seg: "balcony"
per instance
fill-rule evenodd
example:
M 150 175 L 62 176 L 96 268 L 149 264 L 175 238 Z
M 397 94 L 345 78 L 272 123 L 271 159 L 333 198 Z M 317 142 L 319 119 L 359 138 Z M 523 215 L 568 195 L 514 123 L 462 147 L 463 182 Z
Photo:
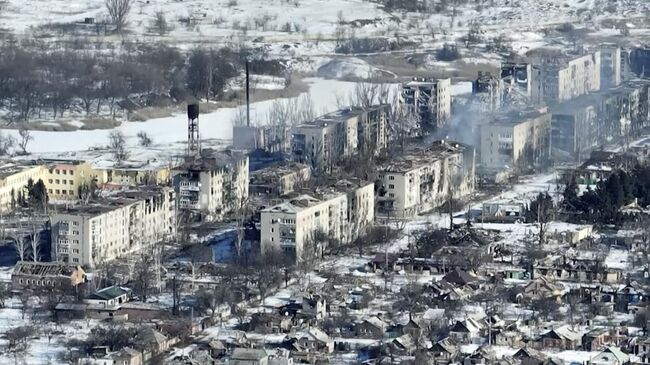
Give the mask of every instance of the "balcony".
M 179 184 L 179 189 L 182 195 L 184 191 L 192 191 L 199 192 L 201 188 L 201 183 L 198 182 L 184 181 Z

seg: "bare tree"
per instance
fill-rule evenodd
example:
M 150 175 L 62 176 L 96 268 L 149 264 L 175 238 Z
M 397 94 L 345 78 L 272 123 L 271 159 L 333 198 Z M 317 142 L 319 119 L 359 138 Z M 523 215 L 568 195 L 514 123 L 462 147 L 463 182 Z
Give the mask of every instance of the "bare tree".
M 24 261 L 25 260 L 27 256 L 27 252 L 28 244 L 26 236 L 20 231 L 13 238 L 13 245 L 19 260 Z
M 4 156 L 9 154 L 11 150 L 14 146 L 16 142 L 16 141 L 14 137 L 10 135 L 3 135 L 0 131 L 0 156 Z
M 32 257 L 32 261 L 37 262 L 41 260 L 42 247 L 41 238 L 40 232 L 41 232 L 40 228 L 34 223 L 32 224 L 30 235 L 29 244 L 31 251 Z
M 152 250 L 142 250 L 142 251 L 134 267 L 133 279 L 135 283 L 135 292 L 141 296 L 143 302 L 146 302 L 155 284 L 154 285 L 155 274 L 153 269 L 154 263 L 154 256 Z
M 126 141 L 124 135 L 121 131 L 117 130 L 113 130 L 109 135 L 109 146 L 113 153 L 117 165 L 121 165 L 124 160 L 128 159 L 129 153 L 126 148 Z
M 169 24 L 163 11 L 157 11 L 155 14 L 154 19 L 152 23 L 152 28 L 161 36 L 162 36 L 168 33 L 172 28 L 170 24 Z
M 30 141 L 33 140 L 33 136 L 31 134 L 29 130 L 24 127 L 21 127 L 18 132 L 21 139 L 20 138 L 19 146 L 21 149 L 22 154 L 26 155 L 27 154 L 28 154 L 27 150 L 27 146 Z
M 29 348 L 29 340 L 34 334 L 36 332 L 34 327 L 30 326 L 21 326 L 10 329 L 6 332 L 5 337 L 8 341 L 7 350 L 8 348 L 9 353 L 13 353 L 14 359 L 14 364 L 18 364 L 20 359 L 22 362 L 26 362 L 24 358 Z
M 144 131 L 140 131 L 137 135 L 139 141 L 139 145 L 143 147 L 148 147 L 152 145 L 153 141 L 149 135 Z
M 110 17 L 112 21 L 115 26 L 115 31 L 121 31 L 127 22 L 128 15 L 131 9 L 134 0 L 105 0 L 105 5 Z

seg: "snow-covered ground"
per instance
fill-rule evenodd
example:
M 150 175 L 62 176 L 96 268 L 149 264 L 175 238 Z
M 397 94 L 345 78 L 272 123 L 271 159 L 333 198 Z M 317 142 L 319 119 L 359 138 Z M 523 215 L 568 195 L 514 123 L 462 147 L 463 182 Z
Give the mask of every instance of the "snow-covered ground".
M 33 153 L 80 151 L 107 146 L 110 130 L 80 130 L 71 132 L 31 131 L 34 140 L 28 145 L 28 150 Z M 168 148 L 171 143 L 187 141 L 187 116 L 182 112 L 169 117 L 153 119 L 143 122 L 124 122 L 117 129 L 123 132 L 127 139 L 127 145 L 136 148 L 137 142 L 137 132 L 146 131 L 156 144 Z M 319 114 L 333 111 L 337 109 L 337 98 L 344 97 L 353 91 L 356 83 L 350 82 L 314 78 L 305 80 L 310 86 L 309 94 L 315 109 Z M 232 122 L 239 111 L 235 108 L 222 108 L 215 111 L 200 115 L 200 128 L 201 139 L 214 139 L 227 140 L 232 138 Z M 251 104 L 251 118 L 253 122 L 263 124 L 267 121 L 267 115 L 274 101 L 268 100 Z M 1 130 L 2 132 L 19 138 L 17 130 Z M 134 154 L 139 153 L 138 148 Z

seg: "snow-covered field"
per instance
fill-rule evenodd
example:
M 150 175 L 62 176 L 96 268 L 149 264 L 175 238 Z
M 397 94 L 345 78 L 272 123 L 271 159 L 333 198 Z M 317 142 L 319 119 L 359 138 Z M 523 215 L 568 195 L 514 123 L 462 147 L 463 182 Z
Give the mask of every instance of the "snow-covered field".
M 108 142 L 108 136 L 111 130 L 79 130 L 72 132 L 33 131 L 34 140 L 29 144 L 28 150 L 33 153 L 80 151 L 107 146 Z M 152 119 L 145 122 L 124 122 L 118 129 L 124 133 L 127 138 L 127 144 L 134 147 L 137 143 L 136 134 L 140 131 L 146 131 L 152 138 L 155 145 L 168 146 L 176 142 L 186 141 L 187 135 L 187 115 L 180 113 L 170 117 Z M 319 114 L 333 111 L 337 109 L 337 97 L 346 97 L 355 87 L 356 83 L 333 80 L 315 79 L 305 79 L 310 86 L 309 94 L 315 109 Z M 200 116 L 200 133 L 202 139 L 218 139 L 227 140 L 232 138 L 232 122 L 238 112 L 237 108 L 223 108 Z M 256 123 L 264 124 L 273 100 L 262 101 L 251 105 L 251 120 Z M 14 130 L 2 130 L 2 132 L 18 138 L 18 132 Z

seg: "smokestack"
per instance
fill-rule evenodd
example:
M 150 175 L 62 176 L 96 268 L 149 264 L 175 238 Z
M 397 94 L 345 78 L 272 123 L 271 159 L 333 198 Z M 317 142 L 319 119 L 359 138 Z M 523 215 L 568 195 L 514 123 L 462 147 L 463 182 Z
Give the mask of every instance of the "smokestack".
M 245 66 L 246 78 L 246 98 L 247 118 L 247 126 L 250 127 L 250 89 L 249 76 L 250 78 L 249 71 L 249 63 L 247 59 L 246 62 Z

